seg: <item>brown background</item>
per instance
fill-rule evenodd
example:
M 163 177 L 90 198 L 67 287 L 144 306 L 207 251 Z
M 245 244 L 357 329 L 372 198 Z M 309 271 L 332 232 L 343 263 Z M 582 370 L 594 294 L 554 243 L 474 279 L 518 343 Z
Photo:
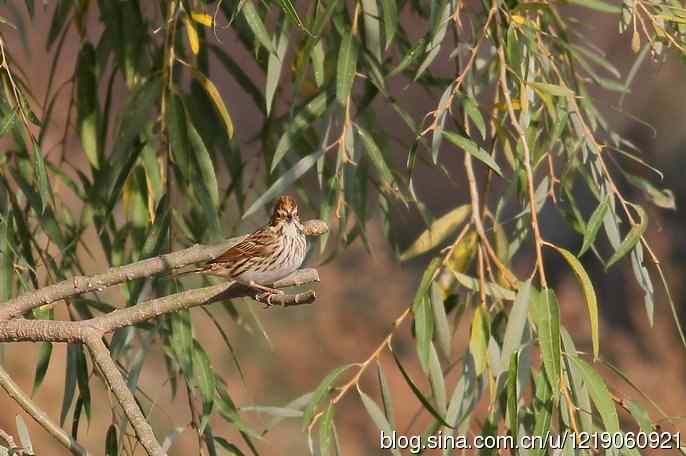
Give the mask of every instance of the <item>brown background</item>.
M 197 336 L 207 348 L 214 366 L 229 383 L 231 394 L 239 405 L 281 405 L 313 389 L 333 367 L 365 359 L 381 341 L 393 321 L 409 303 L 426 256 L 401 267 L 393 258 L 376 222 L 369 227 L 374 254 L 369 255 L 358 243 L 319 269 L 322 281 L 317 288 L 318 300 L 313 306 L 267 310 L 247 301 L 237 304 L 243 310 L 252 305 L 270 336 L 271 348 L 245 310 L 245 325 L 221 318 L 245 371 L 247 385 L 243 385 L 228 352 L 212 326 L 200 311 L 193 311 Z M 676 336 L 668 305 L 657 283 L 655 328 L 647 326 L 642 298 L 626 260 L 605 275 L 599 263 L 585 257 L 597 288 L 601 310 L 601 350 L 604 356 L 629 374 L 637 385 L 673 416 L 682 415 L 686 397 L 684 350 Z M 645 159 L 665 172 L 664 186 L 673 189 L 680 209 L 686 187 L 683 177 L 686 167 L 680 153 L 684 140 L 684 66 L 674 54 L 666 64 L 646 60 L 634 85 L 634 93 L 626 97 L 624 110 L 654 125 L 656 133 L 616 110 L 618 95 L 597 91 L 597 103 L 607 115 L 612 125 L 642 147 Z M 18 11 L 27 30 L 27 42 L 23 44 L 18 33 L 2 25 L 11 52 L 28 75 L 39 100 L 44 98 L 50 61 L 44 47 L 52 8 L 45 14 L 37 4 L 37 17 L 29 23 L 22 1 L 0 7 L 0 15 L 13 19 Z M 683 213 L 651 209 L 648 236 L 662 261 L 681 313 L 685 304 L 683 282 L 686 254 Z M 187 403 L 183 392 L 171 401 L 160 350 L 150 350 L 141 381 L 142 388 L 159 401 L 152 418 L 158 436 L 162 437 L 175 428 L 188 425 Z M 551 255 L 545 258 L 562 308 L 562 320 L 581 348 L 591 347 L 585 306 L 576 280 L 559 258 Z M 345 455 L 378 455 L 378 432 L 353 392 L 337 407 L 336 420 Z M 617 36 L 615 18 L 582 12 L 582 17 L 592 17 L 576 30 L 594 39 L 625 75 L 633 60 L 628 36 Z M 219 65 L 212 65 L 212 79 L 217 83 L 235 122 L 240 138 L 249 138 L 260 126 L 260 117 L 251 100 Z M 418 191 L 437 215 L 466 201 L 466 188 L 462 183 L 448 184 L 429 170 L 419 172 Z M 305 455 L 307 442 L 297 419 L 280 423 L 258 447 L 263 455 Z M 96 454 L 102 454 L 104 434 L 110 419 L 110 398 L 99 381 L 93 381 L 93 420 L 81 429 L 79 438 Z M 59 417 L 64 380 L 65 346 L 56 345 L 47 378 L 34 399 L 54 418 Z M 9 399 L 0 393 L 0 428 L 13 432 L 15 415 L 20 414 L 26 418 L 35 447 L 40 455 L 68 454 Z M 37 345 L 16 344 L 4 347 L 4 366 L 27 392 L 33 383 Z M 393 391 L 399 431 L 404 431 L 419 405 L 388 356 L 382 358 Z M 416 120 L 435 107 L 439 97 L 404 89 L 405 81 L 394 80 L 390 86 Z M 546 207 L 542 217 L 544 237 L 563 245 L 578 247 L 580 240 L 564 229 L 554 208 Z M 262 87 L 264 79 L 245 50 L 235 43 L 231 30 L 218 30 L 222 45 Z M 395 344 L 416 380 L 421 378 L 407 324 L 398 333 Z M 68 78 L 79 48 L 79 36 L 70 32 L 57 72 L 58 83 Z M 196 454 L 197 442 L 189 429 L 178 436 L 171 455 Z M 410 213 L 399 234 L 407 245 L 423 228 L 416 214 Z M 53 120 L 55 127 L 45 144 L 56 144 L 66 119 L 66 95 Z M 613 375 L 603 372 L 618 396 L 638 399 L 638 395 Z M 464 352 L 469 332 L 464 320 L 454 338 L 454 356 Z M 236 433 L 220 420 L 214 420 L 213 432 L 241 445 Z M 396 133 L 399 120 L 379 105 L 382 125 Z M 461 158 L 452 151 L 443 152 L 448 167 L 461 177 Z M 405 13 L 403 21 L 417 37 L 425 30 L 420 20 Z M 374 373 L 368 374 L 362 383 L 363 389 L 378 399 Z M 243 416 L 261 430 L 270 418 L 246 412 Z M 81 156 L 77 138 L 70 138 L 66 151 L 75 159 Z M 255 144 L 241 147 L 247 160 L 257 166 Z M 517 260 L 519 271 L 526 271 L 532 260 L 525 255 Z M 91 10 L 91 39 L 96 37 L 97 15 Z M 246 232 L 262 221 L 257 216 L 239 229 Z M 411 433 L 421 432 L 428 420 L 423 414 Z M 679 419 L 675 425 L 663 423 L 668 430 L 686 430 Z M 106 266 L 84 259 L 95 273 Z M 407 151 L 398 149 L 391 153 L 401 163 Z M 450 68 L 438 64 L 435 70 L 450 75 Z M 455 380 L 451 375 L 448 387 L 451 393 Z M 641 198 L 627 187 L 630 198 Z M 319 258 L 315 254 L 310 263 L 316 265 Z M 438 60 L 447 61 L 445 51 Z M 116 299 L 117 291 L 107 294 Z

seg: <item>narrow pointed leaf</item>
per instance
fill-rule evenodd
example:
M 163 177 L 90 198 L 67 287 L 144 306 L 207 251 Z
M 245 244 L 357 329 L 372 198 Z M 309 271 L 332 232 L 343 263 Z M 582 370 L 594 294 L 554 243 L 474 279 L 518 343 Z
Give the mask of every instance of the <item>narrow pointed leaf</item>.
M 350 364 L 348 365 L 340 366 L 328 374 L 314 391 L 303 413 L 303 427 L 305 428 L 308 426 L 314 415 L 318 405 L 331 388 L 333 384 L 339 376 L 354 365 Z
M 471 140 L 453 132 L 445 131 L 442 134 L 455 145 L 479 160 L 501 177 L 503 177 L 502 171 L 500 167 L 490 154 L 489 155 L 486 151 Z
M 540 293 L 536 293 L 533 301 L 540 349 L 541 349 L 545 371 L 551 387 L 555 393 L 559 390 L 559 385 L 561 369 L 561 350 L 559 309 L 557 299 L 552 289 L 544 289 Z
M 516 296 L 511 310 L 509 314 L 502 345 L 500 364 L 500 374 L 508 368 L 511 355 L 518 350 L 521 345 L 524 333 L 526 327 L 529 304 L 531 300 L 531 284 L 529 279 L 521 284 Z
M 196 68 L 192 67 L 188 67 L 192 74 L 205 90 L 212 101 L 224 124 L 228 139 L 231 140 L 234 134 L 234 126 L 228 110 L 215 84 Z
M 571 267 L 581 284 L 587 305 L 591 329 L 593 349 L 594 359 L 598 359 L 599 349 L 599 337 L 598 306 L 596 294 L 593 285 L 587 272 L 577 258 L 570 252 L 565 249 L 551 244 L 547 244 L 559 252 Z
M 338 55 L 336 86 L 336 98 L 341 105 L 345 106 L 348 98 L 351 92 L 356 71 L 358 55 L 358 42 L 351 32 L 347 31 L 342 40 Z
M 275 53 L 276 51 L 268 32 L 263 22 L 258 13 L 256 6 L 252 0 L 244 0 L 241 12 L 258 42 L 271 53 Z
M 394 351 L 390 351 L 406 382 L 414 394 L 428 412 L 444 426 L 452 428 L 438 412 L 414 382 L 409 375 L 403 366 Z
M 471 212 L 471 206 L 467 204 L 457 207 L 439 218 L 413 242 L 413 244 L 400 255 L 400 260 L 404 261 L 427 252 L 437 246 L 447 238 L 451 233 L 455 232 L 460 225 L 466 221 Z
M 267 191 L 262 194 L 246 211 L 243 216 L 244 219 L 249 216 L 284 192 L 286 188 L 296 181 L 310 169 L 324 153 L 326 149 L 322 149 L 303 158 L 287 171 L 272 184 Z
M 641 237 L 645 231 L 647 226 L 647 218 L 644 210 L 639 206 L 634 206 L 638 212 L 640 220 L 638 225 L 634 225 L 614 253 L 607 262 L 605 269 L 607 270 L 622 258 L 639 242 Z
M 585 230 L 581 249 L 578 254 L 579 258 L 592 246 L 609 206 L 609 199 L 606 198 L 603 202 L 596 207 L 590 218 Z

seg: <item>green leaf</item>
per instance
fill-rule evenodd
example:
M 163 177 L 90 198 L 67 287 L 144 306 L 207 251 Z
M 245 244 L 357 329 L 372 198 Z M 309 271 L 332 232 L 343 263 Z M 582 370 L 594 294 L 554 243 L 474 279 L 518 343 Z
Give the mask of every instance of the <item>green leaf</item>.
M 44 213 L 49 202 L 53 200 L 53 195 L 47 172 L 45 159 L 41 150 L 38 144 L 32 141 L 32 159 L 37 187 L 40 195 L 42 207 L 42 212 Z
M 86 412 L 86 416 L 90 419 L 91 413 L 91 399 L 89 383 L 89 377 L 88 367 L 84 350 L 83 345 L 75 345 L 76 357 L 76 365 L 77 381 L 79 389 L 79 401 L 82 401 Z M 75 416 L 75 422 L 78 418 L 78 406 L 74 412 Z
M 475 370 L 477 375 L 482 375 L 487 366 L 488 358 L 487 352 L 488 350 L 488 342 L 490 337 L 489 332 L 489 325 L 487 317 L 481 307 L 477 306 L 471 323 L 471 327 L 469 345 L 469 350 L 474 359 L 475 365 Z
M 452 335 L 446 312 L 446 306 L 443 297 L 443 292 L 440 287 L 435 281 L 431 285 L 430 298 L 431 296 L 431 306 L 433 311 L 434 331 L 435 339 L 439 349 L 445 358 L 449 359 L 451 352 L 451 345 Z
M 364 145 L 368 156 L 375 169 L 376 169 L 383 186 L 392 186 L 395 181 L 394 177 L 381 150 L 374 139 L 372 134 L 357 124 L 353 124 Z
M 446 386 L 443 371 L 439 360 L 437 352 L 432 342 L 430 344 L 429 369 L 429 378 L 431 385 L 434 400 L 438 411 L 444 416 L 447 410 Z
M 323 43 L 321 40 L 312 48 L 311 55 L 313 76 L 317 87 L 322 87 L 325 81 L 325 55 Z
M 586 300 L 591 328 L 592 339 L 594 359 L 598 359 L 599 349 L 599 334 L 598 307 L 596 294 L 593 285 L 587 272 L 577 258 L 570 252 L 563 248 L 547 243 L 551 247 L 559 252 L 571 267 L 580 282 Z
M 486 139 L 486 126 L 485 121 L 482 115 L 477 102 L 471 97 L 466 97 L 461 99 L 465 112 L 472 121 L 475 124 L 481 135 L 482 139 Z
M 534 377 L 535 390 L 534 409 L 534 426 L 533 435 L 546 435 L 550 429 L 552 415 L 553 401 L 551 401 L 552 393 L 551 389 L 545 377 L 544 372 L 539 370 Z M 549 454 L 546 448 L 533 448 L 529 450 L 529 454 L 533 456 L 541 456 Z
M 277 2 L 281 8 L 286 14 L 289 18 L 292 21 L 302 30 L 308 34 L 313 35 L 305 26 L 299 16 L 293 4 L 290 0 L 277 0 Z
M 281 25 L 278 40 L 275 37 L 275 42 L 276 52 L 269 55 L 267 67 L 265 94 L 266 110 L 267 115 L 270 115 L 274 97 L 279 81 L 288 45 L 288 29 L 287 24 L 284 20 Z
M 417 346 L 417 351 L 421 366 L 424 372 L 428 372 L 430 351 L 431 340 L 433 336 L 433 323 L 431 305 L 431 301 L 425 293 L 419 300 L 414 302 L 412 309 L 414 317 L 414 327 Z
M 425 71 L 435 59 L 439 52 L 444 38 L 447 32 L 447 28 L 450 22 L 451 6 L 452 2 L 447 0 L 440 0 L 431 3 L 431 16 L 429 21 L 430 25 L 428 33 L 428 44 L 426 48 L 426 55 L 414 76 L 414 81 L 418 80 Z
M 493 282 L 485 281 L 485 294 L 501 300 L 507 300 L 512 301 L 516 298 L 516 293 Z M 459 284 L 468 289 L 474 291 L 479 291 L 481 286 L 479 278 L 472 277 L 454 270 L 451 270 Z
M 640 240 L 647 227 L 647 218 L 644 210 L 639 206 L 635 205 L 634 207 L 638 213 L 640 221 L 637 225 L 634 225 L 614 253 L 607 262 L 605 269 L 607 270 L 628 253 Z
M 445 89 L 439 100 L 437 109 L 434 114 L 435 120 L 433 124 L 432 139 L 432 143 L 431 148 L 433 164 L 436 165 L 438 162 L 438 157 L 443 136 L 444 128 L 448 113 L 451 109 L 451 105 L 450 102 L 453 90 L 453 84 L 449 84 Z
M 337 66 L 336 91 L 336 96 L 338 101 L 342 106 L 346 105 L 348 97 L 351 92 L 356 72 L 358 56 L 358 42 L 351 32 L 348 30 L 342 40 L 338 55 Z
M 652 203 L 661 208 L 675 210 L 676 206 L 674 193 L 668 189 L 657 189 L 652 183 L 645 179 L 628 173 L 624 173 L 625 178 L 633 185 L 643 191 L 646 196 L 650 199 Z
M 92 167 L 96 169 L 100 167 L 98 136 L 99 127 L 98 122 L 98 97 L 96 73 L 96 65 L 95 50 L 90 42 L 86 42 L 82 47 L 79 54 L 76 71 L 76 89 L 77 123 L 81 141 L 82 147 Z
M 326 456 L 330 454 L 331 439 L 333 431 L 335 409 L 333 404 L 329 404 L 321 420 L 319 427 L 319 447 L 321 456 Z
M 531 284 L 529 279 L 521 284 L 516 296 L 511 310 L 508 316 L 508 319 L 504 334 L 501 352 L 499 372 L 495 372 L 498 375 L 506 370 L 510 361 L 512 354 L 518 350 L 522 343 L 526 326 L 529 306 L 531 299 Z
M 574 96 L 574 92 L 568 88 L 555 84 L 535 82 L 527 81 L 527 85 L 531 86 L 533 88 L 549 94 L 555 96 L 561 97 L 565 97 Z
M 246 211 L 243 216 L 243 219 L 254 213 L 263 206 L 284 192 L 286 188 L 296 181 L 310 169 L 326 151 L 323 147 L 322 149 L 304 157 L 275 181 Z
M 256 7 L 252 0 L 243 0 L 243 4 L 241 11 L 249 27 L 260 44 L 264 47 L 271 53 L 277 53 L 267 30 L 262 20 L 259 15 Z
M 48 369 L 51 357 L 53 347 L 52 343 L 47 342 L 43 342 L 40 346 L 38 353 L 38 358 L 32 390 L 31 396 L 35 395 L 36 392 L 42 383 L 44 379 Z
M 192 370 L 193 340 L 191 316 L 189 310 L 183 310 L 169 315 L 171 332 L 169 342 L 173 352 L 183 371 L 187 378 L 192 378 Z
M 577 356 L 573 355 L 568 355 L 575 365 L 578 367 L 587 386 L 592 400 L 601 417 L 605 430 L 610 433 L 621 432 L 617 412 L 611 395 L 605 383 L 600 375 L 594 370 L 592 366 Z
M 358 393 L 367 412 L 374 422 L 380 431 L 387 435 L 392 434 L 394 430 L 384 414 L 374 400 L 365 393 L 358 387 Z M 397 456 L 399 456 L 401 452 L 396 448 L 392 448 L 391 453 Z
M 556 395 L 559 390 L 561 367 L 560 321 L 558 303 L 553 289 L 543 289 L 540 293 L 536 293 L 533 300 L 535 317 L 540 348 L 542 353 L 544 368 L 551 387 Z
M 514 351 L 510 356 L 507 385 L 507 405 L 508 427 L 515 441 L 517 441 L 517 435 L 519 426 L 518 413 L 518 399 L 519 401 L 517 384 L 518 378 L 518 352 Z
M 349 364 L 347 365 L 341 366 L 335 369 L 328 374 L 314 391 L 303 413 L 303 428 L 306 428 L 310 424 L 319 403 L 328 392 L 333 384 L 340 375 L 354 365 Z
M 609 199 L 605 198 L 602 203 L 597 206 L 590 218 L 585 230 L 581 249 L 578 254 L 579 258 L 592 246 L 607 211 L 610 205 Z
M 474 157 L 479 160 L 501 177 L 503 177 L 502 171 L 500 167 L 490 154 L 489 155 L 486 151 L 471 140 L 461 135 L 444 130 L 443 135 L 455 145 L 460 148 L 469 153 Z
M 13 110 L 5 115 L 0 124 L 0 137 L 2 137 L 16 125 L 18 121 L 18 116 L 17 111 Z
M 190 116 L 186 116 L 187 125 L 188 139 L 194 153 L 195 163 L 202 179 L 201 183 L 208 193 L 211 200 L 213 209 L 216 211 L 220 204 L 219 197 L 219 192 L 217 179 L 212 158 L 202 138 L 192 123 Z
M 621 7 L 616 5 L 610 4 L 600 0 L 570 0 L 570 2 L 591 9 L 601 12 L 609 13 L 614 14 L 619 14 L 621 11 Z
M 291 121 L 277 144 L 270 170 L 272 173 L 281 160 L 292 146 L 292 141 L 296 134 L 308 127 L 325 112 L 328 102 L 328 93 L 325 91 L 321 91 L 304 106 L 296 114 Z
M 382 62 L 381 33 L 379 7 L 376 0 L 362 0 L 362 4 L 364 31 L 364 35 L 365 47 L 369 52 L 378 62 Z
M 427 252 L 437 246 L 442 242 L 451 234 L 456 231 L 459 226 L 466 221 L 471 212 L 471 206 L 466 203 L 452 210 L 433 222 L 431 226 L 420 235 L 400 256 L 400 261 L 404 261 Z
M 398 74 L 402 72 L 415 62 L 424 52 L 427 42 L 425 38 L 422 38 L 415 43 L 415 44 L 403 57 L 400 62 L 387 76 L 391 77 Z
M 398 26 L 399 20 L 396 2 L 396 0 L 382 0 L 383 20 L 385 44 L 385 50 L 388 50 L 394 39 Z
M 401 363 L 394 351 L 391 351 L 393 357 L 396 364 L 399 368 L 406 382 L 413 392 L 417 398 L 428 412 L 435 418 L 445 427 L 452 428 L 445 420 L 436 410 L 417 386 L 411 378 Z
M 654 431 L 655 427 L 652 421 L 648 412 L 643 408 L 641 404 L 636 401 L 629 399 L 623 401 L 629 411 L 638 424 L 641 431 L 648 433 Z
M 216 377 L 207 354 L 197 340 L 193 340 L 193 347 L 192 361 L 193 365 L 193 376 L 195 383 L 198 388 L 203 405 L 203 414 L 207 416 L 211 413 L 214 402 L 216 385 Z
M 258 439 L 262 438 L 261 434 L 257 432 L 244 422 L 243 422 L 233 401 L 226 390 L 224 386 L 221 382 L 217 382 L 217 395 L 215 398 L 215 406 L 220 415 L 228 422 L 237 428 L 241 433 L 241 435 L 249 446 L 253 446 L 252 442 L 249 437 L 253 437 Z
M 283 418 L 298 418 L 303 416 L 303 412 L 297 409 L 288 407 L 262 406 L 257 405 L 255 406 L 245 406 L 240 408 L 241 412 L 249 411 L 269 415 L 274 417 Z
M 64 426 L 65 419 L 73 401 L 77 382 L 77 368 L 78 346 L 74 344 L 67 344 L 67 366 L 65 370 L 65 382 L 63 400 L 60 415 L 60 426 Z
M 192 164 L 190 140 L 188 134 L 188 126 L 187 117 L 182 99 L 176 95 L 171 95 L 168 100 L 167 113 L 167 119 L 168 133 L 173 157 L 176 164 L 181 173 L 188 182 L 192 182 L 191 166 Z
M 394 411 L 392 401 L 391 391 L 387 380 L 380 362 L 379 362 L 377 358 L 377 377 L 381 393 L 382 401 L 384 409 L 384 414 L 390 424 L 391 428 L 395 429 L 394 415 Z
M 14 254 L 10 248 L 11 242 L 11 221 L 8 207 L 8 212 L 6 216 L 0 216 L 0 302 L 3 303 L 11 298 L 13 291 L 13 284 L 15 275 L 14 268 Z

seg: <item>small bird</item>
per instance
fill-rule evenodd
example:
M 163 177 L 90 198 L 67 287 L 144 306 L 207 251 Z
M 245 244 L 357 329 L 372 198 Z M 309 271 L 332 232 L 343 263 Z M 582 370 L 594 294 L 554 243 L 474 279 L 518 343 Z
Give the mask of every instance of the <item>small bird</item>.
M 277 200 L 269 223 L 261 227 L 211 261 L 191 272 L 207 273 L 227 278 L 269 294 L 282 294 L 282 291 L 267 286 L 299 269 L 304 260 L 306 252 L 306 237 L 303 226 L 300 221 L 297 204 L 291 196 L 283 195 Z

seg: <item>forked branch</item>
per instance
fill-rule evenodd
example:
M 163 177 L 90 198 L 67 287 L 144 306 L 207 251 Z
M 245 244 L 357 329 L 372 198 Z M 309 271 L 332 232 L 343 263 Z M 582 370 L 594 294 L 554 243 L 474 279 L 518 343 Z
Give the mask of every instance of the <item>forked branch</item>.
M 101 291 L 105 288 L 127 281 L 175 270 L 193 263 L 210 260 L 223 252 L 226 248 L 243 238 L 235 238 L 216 246 L 204 246 L 196 245 L 191 248 L 111 269 L 103 273 L 87 277 L 75 277 L 21 296 L 4 304 L 0 310 L 0 342 L 28 341 L 81 343 L 87 347 L 95 364 L 113 393 L 132 426 L 140 442 L 149 455 L 160 456 L 165 454 L 121 373 L 112 359 L 102 337 L 116 329 L 137 324 L 165 314 L 232 298 L 249 297 L 268 306 L 274 305 L 289 306 L 311 303 L 316 297 L 314 291 L 310 290 L 292 294 L 266 295 L 233 281 L 186 291 L 148 301 L 82 321 L 31 320 L 15 318 L 36 307 L 88 292 Z M 30 415 L 61 443 L 76 454 L 86 454 L 85 450 L 57 425 L 19 389 L 8 374 L 0 368 L 0 386 Z M 303 285 L 319 281 L 316 269 L 302 269 L 273 284 L 277 289 Z M 306 235 L 319 236 L 328 230 L 326 223 L 318 220 L 312 220 L 305 223 Z

